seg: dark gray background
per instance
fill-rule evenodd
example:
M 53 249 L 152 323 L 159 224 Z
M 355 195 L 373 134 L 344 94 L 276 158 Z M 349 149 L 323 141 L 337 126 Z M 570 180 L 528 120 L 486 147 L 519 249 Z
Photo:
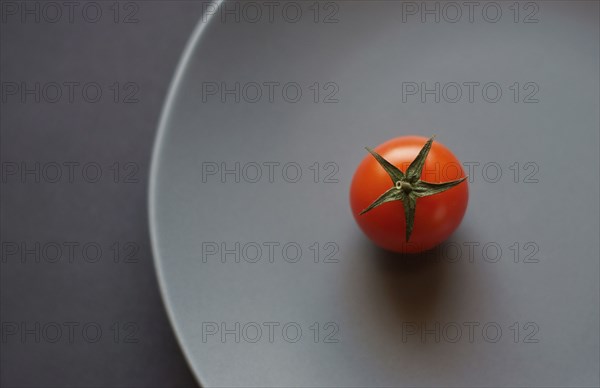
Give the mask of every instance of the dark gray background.
M 49 183 L 43 176 L 40 183 L 33 182 L 30 174 L 24 178 L 3 173 L 6 183 L 2 183 L 2 268 L 2 385 L 11 386 L 189 386 L 195 383 L 185 364 L 164 313 L 157 288 L 147 234 L 146 193 L 150 152 L 158 119 L 168 84 L 185 42 L 202 11 L 202 3 L 189 1 L 157 1 L 119 2 L 116 7 L 120 12 L 115 23 L 114 1 L 99 1 L 103 15 L 96 24 L 83 19 L 80 12 L 85 2 L 79 2 L 72 24 L 65 15 L 57 24 L 43 19 L 38 22 L 29 15 L 23 22 L 19 16 L 1 14 L 8 19 L 0 23 L 1 75 L 3 83 L 26 83 L 29 87 L 36 82 L 46 85 L 53 83 L 77 82 L 81 84 L 95 82 L 100 85 L 104 97 L 97 103 L 85 102 L 79 86 L 72 102 L 68 104 L 66 95 L 58 103 L 37 102 L 28 95 L 23 103 L 18 96 L 10 96 L 3 102 L 1 111 L 2 137 L 1 152 L 3 167 L 24 162 L 31 168 L 36 161 L 47 167 L 54 163 L 76 162 L 80 164 L 97 163 L 104 173 L 98 183 L 87 183 L 78 168 L 71 184 L 64 175 L 59 183 Z M 572 353 L 563 354 L 574 364 L 567 378 L 577 378 L 574 383 L 596 381 L 596 370 L 590 370 L 582 360 L 592 363 L 591 350 L 597 350 L 597 336 L 587 336 L 589 330 L 597 321 L 597 261 L 593 254 L 597 254 L 597 181 L 586 181 L 583 186 L 586 195 L 571 203 L 571 208 L 559 206 L 548 213 L 547 202 L 537 200 L 542 198 L 556 205 L 565 199 L 567 190 L 554 190 L 556 181 L 565 177 L 562 171 L 571 171 L 570 166 L 582 160 L 593 161 L 566 180 L 569 184 L 579 177 L 588 177 L 597 172 L 597 134 L 596 130 L 597 114 L 597 85 L 597 78 L 584 78 L 590 68 L 597 69 L 597 41 L 573 38 L 597 36 L 597 8 L 587 8 L 585 2 L 577 2 L 573 9 L 549 11 L 546 7 L 541 29 L 509 29 L 511 39 L 502 39 L 487 47 L 494 55 L 481 55 L 478 59 L 482 65 L 489 63 L 490 67 L 480 66 L 481 72 L 467 76 L 481 75 L 483 80 L 493 77 L 511 77 L 515 69 L 519 71 L 519 79 L 535 79 L 544 76 L 543 90 L 544 104 L 515 112 L 511 104 L 468 111 L 473 116 L 452 113 L 442 104 L 422 115 L 413 105 L 405 105 L 403 110 L 395 110 L 400 117 L 385 112 L 394 108 L 397 100 L 387 99 L 386 94 L 374 88 L 386 79 L 369 72 L 361 73 L 363 69 L 379 71 L 379 67 L 370 67 L 368 61 L 378 59 L 383 55 L 392 58 L 403 51 L 392 52 L 384 50 L 398 38 L 383 33 L 389 25 L 380 23 L 381 33 L 375 43 L 367 40 L 370 34 L 351 28 L 351 23 L 346 24 L 322 40 L 315 36 L 312 45 L 317 41 L 322 56 L 338 60 L 346 57 L 331 55 L 332 51 L 349 56 L 348 66 L 340 73 L 333 62 L 329 63 L 331 73 L 342 78 L 346 101 L 353 101 L 363 109 L 374 108 L 369 112 L 352 109 L 352 103 L 335 106 L 342 114 L 331 115 L 330 128 L 340 128 L 349 141 L 339 144 L 339 161 L 342 166 L 350 166 L 364 156 L 363 144 L 375 144 L 397 134 L 396 123 L 400 123 L 414 131 L 425 132 L 425 128 L 445 128 L 441 136 L 460 155 L 468 155 L 467 151 L 474 152 L 468 142 L 462 143 L 459 139 L 468 138 L 478 144 L 494 144 L 494 149 L 479 148 L 468 158 L 505 160 L 498 155 L 505 147 L 515 153 L 530 152 L 544 165 L 544 183 L 530 188 L 529 195 L 523 198 L 530 201 L 527 208 L 512 208 L 511 216 L 520 219 L 533 212 L 539 216 L 529 220 L 545 247 L 545 260 L 533 273 L 537 280 L 535 287 L 528 282 L 530 272 L 522 271 L 509 264 L 498 269 L 490 266 L 472 268 L 462 275 L 468 275 L 477 298 L 468 298 L 472 308 L 478 300 L 485 301 L 488 296 L 493 303 L 496 295 L 511 295 L 512 289 L 504 287 L 506 276 L 510 279 L 523 279 L 519 292 L 529 291 L 520 301 L 522 311 L 530 312 L 527 319 L 537 319 L 534 313 L 543 314 L 545 345 L 554 346 L 549 351 L 538 354 L 550 359 L 563 357 L 562 348 L 556 346 L 571 340 L 564 334 L 567 327 L 573 339 Z M 322 69 L 322 65 L 311 55 L 286 58 L 292 60 L 300 58 L 292 67 L 276 66 L 277 62 L 268 62 L 278 72 L 270 73 L 262 58 L 255 57 L 250 61 L 240 61 L 240 52 L 251 51 L 256 40 L 247 33 L 246 27 L 253 33 L 262 32 L 268 38 L 278 41 L 282 49 L 291 50 L 295 48 L 285 42 L 285 37 L 295 36 L 299 42 L 306 42 L 306 35 L 297 29 L 290 28 L 285 36 L 245 25 L 234 28 L 222 28 L 225 38 L 206 40 L 207 47 L 215 50 L 198 51 L 195 60 L 201 61 L 204 53 L 219 54 L 211 62 L 217 75 L 233 70 L 247 72 L 246 76 L 291 76 L 311 73 L 311 69 Z M 465 223 L 467 235 L 475 231 L 479 233 L 478 239 L 497 238 L 495 231 L 484 227 L 490 219 L 497 222 L 501 219 L 488 204 L 490 198 L 505 201 L 511 199 L 491 185 L 479 184 L 474 186 L 473 197 L 469 215 Z M 22 262 L 18 255 L 6 255 L 5 248 L 24 242 L 30 247 L 37 242 L 46 248 L 53 244 L 77 243 L 79 247 L 71 263 L 64 253 L 55 264 L 42 257 L 40 264 L 29 254 Z M 541 376 L 543 381 L 553 381 L 562 369 L 548 367 L 549 363 L 540 363 L 538 358 L 522 354 L 522 359 L 505 359 L 531 369 L 531 377 Z M 213 359 L 196 365 L 204 370 L 207 377 L 237 379 L 241 384 L 248 381 L 242 367 L 225 374 L 211 373 L 210 364 L 219 362 L 218 353 L 205 353 L 203 349 L 195 348 L 205 356 Z M 363 294 L 362 302 L 372 299 L 386 304 L 386 299 L 377 297 L 378 289 L 370 286 L 380 279 L 374 275 L 368 279 L 343 276 L 339 279 L 362 280 L 351 285 L 358 292 L 365 290 L 373 292 Z M 111 248 L 115 242 L 120 242 L 121 249 L 127 243 L 139 248 L 130 263 L 114 262 Z M 99 244 L 103 251 L 98 263 L 86 263 L 80 252 L 81 246 L 89 243 Z M 523 136 L 515 125 L 504 128 L 502 120 L 514 120 L 524 128 L 533 128 L 540 131 L 540 137 L 529 136 L 526 141 L 515 144 L 511 141 L 517 133 L 523 141 Z M 449 276 L 451 289 L 440 287 L 441 293 L 451 298 L 469 290 L 456 276 Z M 21 331 L 9 336 L 8 331 L 21 325 L 31 329 L 37 324 L 51 331 L 37 330 L 41 337 L 38 341 L 33 335 L 25 333 L 25 341 L 20 337 Z M 95 343 L 82 335 L 81 327 L 94 323 L 102 329 L 103 336 Z M 189 292 L 192 303 L 199 305 L 205 300 L 215 303 L 216 309 L 226 307 L 228 312 L 238 313 L 207 294 L 198 296 Z M 482 53 L 467 44 L 472 40 L 498 37 L 487 30 L 488 35 L 470 34 L 464 29 L 465 39 L 458 42 L 477 53 Z M 436 35 L 432 28 L 428 36 L 431 41 L 450 47 L 455 43 L 452 35 Z M 584 314 L 568 314 L 585 309 L 589 315 L 574 327 L 561 324 L 563 320 L 553 318 L 580 317 Z M 514 45 L 529 50 L 526 55 L 501 57 L 500 53 Z M 546 41 L 546 45 L 536 44 L 536 38 L 551 36 L 562 28 L 567 29 L 560 39 Z M 187 155 L 196 157 L 198 141 L 187 142 L 188 148 L 173 148 L 174 152 L 191 151 Z M 338 218 L 330 217 L 331 229 L 342 234 L 346 240 L 353 236 L 349 231 L 338 229 Z M 139 89 L 130 103 L 124 103 L 127 82 Z M 445 69 L 443 62 L 431 61 L 431 67 L 422 67 L 420 59 L 412 64 L 427 73 L 438 66 Z M 351 58 L 356 48 L 365 48 L 379 54 Z M 558 144 L 563 144 L 569 153 L 558 158 L 550 152 Z M 53 324 L 63 328 L 63 333 L 56 343 L 51 342 Z M 110 85 L 119 82 L 121 91 L 118 102 L 114 102 Z M 68 339 L 65 324 L 78 325 L 72 343 Z M 408 362 L 396 364 L 409 368 L 423 359 L 411 354 Z M 370 251 L 371 247 L 355 233 L 356 241 L 362 248 L 353 252 Z M 273 368 L 273 364 L 264 363 L 268 369 L 274 369 L 285 378 L 296 377 L 284 369 Z M 341 217 L 351 218 L 344 203 L 335 203 Z M 367 78 L 353 78 L 353 74 L 372 76 L 371 88 L 360 87 Z M 120 165 L 119 182 L 115 183 L 111 168 L 117 161 Z M 200 224 L 204 223 L 191 212 L 173 222 L 180 225 L 187 216 Z M 577 218 L 566 218 L 566 214 L 585 219 L 587 227 L 582 234 L 576 229 L 583 224 Z M 506 382 L 519 377 L 500 370 L 496 371 Z M 586 266 L 569 264 L 564 258 L 572 258 L 575 251 L 575 260 L 585 260 Z M 423 53 L 419 34 L 411 34 L 419 53 Z M 362 14 L 355 12 L 355 25 L 366 26 Z M 510 57 L 510 65 L 499 72 L 493 67 L 503 62 Z M 346 186 L 336 186 L 335 199 L 346 194 Z M 308 379 L 314 375 L 296 368 L 297 377 Z M 504 191 L 516 197 L 524 194 L 512 186 Z M 307 146 L 314 138 L 302 136 L 298 144 Z M 559 17 L 563 12 L 568 18 L 570 29 L 566 28 Z M 484 126 L 478 125 L 482 121 L 472 120 L 480 114 L 487 115 Z M 565 128 L 575 132 L 584 128 L 583 136 L 571 136 Z M 344 185 L 348 181 L 351 170 L 345 169 L 342 181 Z M 189 284 L 198 285 L 198 278 L 194 272 L 188 272 L 193 279 Z M 176 116 L 190 126 L 196 125 L 184 116 Z M 285 301 L 286 306 L 295 314 L 300 310 Z M 381 343 L 389 343 L 389 337 L 382 331 Z M 2 5 L 14 4 L 21 8 L 24 3 L 2 1 Z M 447 369 L 458 374 L 463 371 L 446 364 Z M 179 132 L 171 132 L 171 139 L 180 141 Z M 311 231 L 317 233 L 328 224 L 322 223 Z M 135 23 L 123 23 L 132 12 Z M 561 228 L 566 219 L 573 221 L 569 228 Z M 361 260 L 355 255 L 357 263 L 368 267 L 368 261 Z M 201 137 L 196 126 L 188 134 Z M 257 284 L 272 292 L 269 282 Z M 354 303 L 350 313 L 359 313 L 358 304 Z M 191 309 L 188 313 L 210 312 L 210 310 Z M 450 347 L 449 358 L 460 360 Z M 285 56 L 286 50 L 276 51 L 276 58 Z M 192 328 L 196 323 L 192 320 L 181 320 Z M 353 222 L 342 222 L 348 229 L 354 228 Z M 169 282 L 171 286 L 186 286 L 181 282 Z M 372 8 L 371 12 L 381 12 L 383 17 L 386 10 Z M 232 49 L 232 41 L 242 48 L 238 51 Z M 397 97 L 389 83 L 390 89 L 381 89 Z M 197 90 L 191 85 L 189 89 L 197 99 Z M 329 151 L 323 144 L 315 152 Z M 519 222 L 520 228 L 529 228 L 529 223 Z M 478 353 L 482 358 L 494 356 L 490 353 Z M 385 357 L 379 346 L 374 354 Z M 559 241 L 556 236 L 566 236 L 568 242 Z M 519 361 L 536 359 L 535 365 Z M 189 228 L 186 232 L 194 233 L 200 228 Z M 115 323 L 120 335 L 115 341 Z M 534 367 L 546 370 L 536 375 Z M 507 232 L 508 223 L 498 227 Z M 226 120 L 236 120 L 236 115 L 229 115 Z M 269 359 L 263 354 L 258 363 Z M 235 298 L 236 293 L 228 293 L 226 297 Z M 380 103 L 373 103 L 373 92 Z M 538 75 L 540 66 L 547 71 Z M 490 306 L 514 306 L 489 303 Z M 358 268 L 357 273 L 371 273 Z M 370 362 L 377 362 L 376 357 L 369 357 Z M 133 173 L 128 179 L 122 174 Z M 367 133 L 363 128 L 375 128 Z M 257 144 L 264 144 L 261 139 L 256 139 Z M 262 216 L 269 217 L 271 213 L 264 212 Z M 444 367 L 436 369 L 442 375 Z M 568 364 L 561 363 L 562 368 L 568 368 Z M 33 7 L 41 3 L 29 2 Z M 331 375 L 324 368 L 324 376 Z M 229 56 L 229 61 L 218 61 Z M 376 25 L 379 19 L 373 17 L 373 21 Z M 127 252 L 120 249 L 121 257 Z M 322 116 L 315 115 L 312 122 Z M 566 108 L 564 112 L 554 107 Z M 286 298 L 282 292 L 277 297 Z M 320 363 L 325 368 L 331 364 Z M 347 39 L 350 35 L 358 40 Z M 324 303 L 328 310 L 331 304 Z M 595 304 L 595 309 L 586 308 Z M 238 126 L 242 130 L 250 127 Z M 355 368 L 362 373 L 365 369 Z M 272 115 L 269 120 L 278 119 Z M 202 276 L 211 275 L 205 271 Z M 190 237 L 187 241 L 197 241 Z M 179 299 L 179 303 L 189 300 Z M 185 193 L 197 193 L 190 190 Z
M 149 160 L 158 118 L 169 83 L 184 46 L 202 11 L 200 2 L 136 1 L 132 7 L 120 1 L 119 23 L 114 22 L 113 1 L 101 1 L 102 17 L 95 24 L 82 18 L 81 11 L 86 2 L 78 2 L 71 24 L 65 7 L 61 19 L 54 23 L 40 12 L 39 24 L 31 14 L 24 21 L 3 9 L 0 27 L 1 77 L 3 83 L 33 83 L 96 82 L 102 86 L 102 99 L 96 103 L 87 103 L 77 91 L 71 104 L 65 95 L 55 104 L 41 98 L 39 103 L 30 95 L 24 104 L 18 95 L 6 98 L 1 107 L 1 157 L 3 163 L 52 163 L 77 162 L 81 165 L 91 162 L 101 165 L 103 175 L 98 183 L 88 183 L 76 172 L 73 183 L 69 183 L 64 169 L 60 183 L 50 183 L 42 176 L 38 184 L 31 175 L 24 183 L 19 177 L 3 175 L 1 194 L 1 237 L 4 245 L 25 242 L 30 246 L 37 242 L 46 247 L 51 243 L 98 243 L 103 254 L 97 263 L 87 263 L 76 249 L 71 264 L 66 250 L 55 264 L 29 255 L 23 264 L 19 257 L 3 255 L 1 285 L 3 334 L 11 324 L 24 322 L 29 328 L 56 323 L 65 329 L 57 343 L 51 343 L 43 332 L 38 343 L 32 334 L 23 342 L 18 334 L 4 338 L 1 345 L 1 386 L 194 386 L 195 382 L 180 352 L 162 305 L 152 262 L 147 230 L 147 181 Z M 134 103 L 115 103 L 109 84 L 131 82 L 140 87 Z M 132 263 L 114 263 L 110 246 L 116 242 L 134 242 L 139 248 Z M 109 165 L 134 163 L 137 169 L 132 183 L 115 183 Z M 102 328 L 102 336 L 95 344 L 83 337 L 80 329 L 91 322 Z M 72 343 L 68 339 L 65 322 L 77 322 Z M 113 336 L 115 322 L 124 331 L 116 342 Z M 130 338 L 138 343 L 124 342 L 124 335 L 139 327 Z M 9 2 L 21 8 L 23 3 L 2 1 L 2 7 L 10 7 Z M 27 2 L 33 8 L 36 2 Z

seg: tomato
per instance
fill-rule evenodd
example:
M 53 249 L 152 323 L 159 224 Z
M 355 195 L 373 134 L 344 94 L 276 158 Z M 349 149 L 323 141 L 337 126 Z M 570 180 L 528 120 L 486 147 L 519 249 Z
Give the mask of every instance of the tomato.
M 406 136 L 392 139 L 369 151 L 372 155 L 367 155 L 359 165 L 353 177 L 350 189 L 350 204 L 353 215 L 360 229 L 377 245 L 387 250 L 402 253 L 417 253 L 431 249 L 446 240 L 459 226 L 466 211 L 468 200 L 468 186 L 465 173 L 460 162 L 448 148 L 433 139 L 416 136 Z

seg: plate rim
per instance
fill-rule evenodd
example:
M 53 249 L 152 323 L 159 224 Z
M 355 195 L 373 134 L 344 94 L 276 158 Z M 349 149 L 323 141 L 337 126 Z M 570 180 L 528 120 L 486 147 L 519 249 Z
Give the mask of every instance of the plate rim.
M 157 225 L 157 209 L 158 171 L 160 163 L 160 157 L 164 142 L 164 138 L 170 121 L 175 100 L 178 94 L 180 86 L 187 71 L 192 55 L 199 43 L 205 30 L 217 12 L 206 15 L 202 14 L 187 41 L 169 85 L 168 91 L 162 107 L 151 154 L 147 196 L 148 200 L 147 210 L 150 241 L 153 266 L 157 277 L 162 303 L 180 349 L 198 384 L 203 386 L 200 372 L 192 361 L 191 351 L 186 345 L 174 311 L 168 289 L 162 262 L 160 258 Z M 210 5 L 219 8 L 224 0 L 211 0 Z

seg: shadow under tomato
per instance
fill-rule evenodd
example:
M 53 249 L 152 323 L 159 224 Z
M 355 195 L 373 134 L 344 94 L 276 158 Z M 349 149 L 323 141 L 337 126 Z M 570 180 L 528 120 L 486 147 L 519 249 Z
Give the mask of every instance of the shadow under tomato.
M 473 267 L 462 259 L 457 261 L 446 247 L 475 239 L 476 231 L 464 229 L 455 233 L 448 242 L 432 250 L 418 254 L 399 254 L 380 249 L 363 236 L 356 237 L 346 266 L 345 289 L 348 306 L 346 310 L 351 320 L 345 325 L 350 327 L 353 339 L 363 348 L 366 353 L 381 359 L 381 365 L 386 364 L 391 359 L 414 356 L 435 364 L 440 356 L 442 360 L 445 352 L 437 353 L 441 346 L 445 343 L 432 340 L 434 334 L 426 334 L 423 341 L 423 328 L 431 331 L 435 324 L 454 321 L 462 309 L 463 302 L 461 288 L 466 287 L 478 287 L 479 282 L 473 278 Z
M 438 249 L 418 254 L 405 255 L 386 251 L 376 246 L 363 236 L 355 238 L 354 248 L 349 253 L 348 265 L 344 266 L 347 272 L 345 278 L 344 298 L 351 321 L 347 323 L 354 338 L 369 352 L 387 357 L 398 352 L 403 348 L 410 347 L 421 349 L 430 348 L 428 343 L 425 347 L 418 341 L 419 337 L 415 331 L 408 341 L 408 326 L 419 327 L 424 322 L 429 323 L 444 320 L 444 312 L 449 302 L 447 295 L 458 285 L 452 282 L 457 280 L 452 271 L 460 270 L 445 259 Z
M 366 249 L 372 262 L 375 277 L 381 286 L 381 295 L 390 312 L 396 314 L 400 321 L 416 323 L 429 320 L 434 316 L 441 296 L 448 283 L 449 262 L 442 257 L 441 250 L 437 249 L 417 254 L 400 254 L 387 251 L 372 245 Z

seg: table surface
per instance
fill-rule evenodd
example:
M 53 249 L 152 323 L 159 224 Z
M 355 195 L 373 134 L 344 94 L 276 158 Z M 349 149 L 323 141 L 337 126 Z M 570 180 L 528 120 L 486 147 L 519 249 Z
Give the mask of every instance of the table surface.
M 1 110 L 1 155 L 4 165 L 27 163 L 24 167 L 34 169 L 36 160 L 40 162 L 40 183 L 35 183 L 35 176 L 10 176 L 1 187 L 1 234 L 3 247 L 19 246 L 17 254 L 2 253 L 1 276 L 1 316 L 4 333 L 10 333 L 1 344 L 1 386 L 123 386 L 134 387 L 197 386 L 180 351 L 165 313 L 155 276 L 147 229 L 147 180 L 151 151 L 158 120 L 168 86 L 185 44 L 202 12 L 202 4 L 193 2 L 145 1 L 123 3 L 116 10 L 112 1 L 78 2 L 71 19 L 67 7 L 61 6 L 62 19 L 52 23 L 54 9 L 36 9 L 36 2 L 27 2 L 33 13 L 21 20 L 22 2 L 3 2 L 0 26 L 1 80 L 4 85 L 22 84 L 33 90 L 40 82 L 39 103 L 31 93 L 23 104 L 20 92 L 4 99 Z M 61 166 L 62 180 L 54 184 L 48 170 L 55 162 Z M 92 170 L 82 173 L 85 164 L 101 167 L 102 177 L 95 184 Z M 54 83 L 59 84 L 63 97 L 53 104 L 56 89 Z M 99 85 L 101 99 L 95 103 L 95 85 Z M 57 244 L 62 248 L 59 258 L 51 251 Z M 97 260 L 92 250 L 99 246 L 103 252 Z M 34 249 L 22 263 L 20 253 Z M 94 24 L 96 7 L 100 6 L 101 16 Z M 68 165 L 73 166 L 73 180 L 69 182 Z M 69 101 L 69 85 L 72 81 L 73 98 Z M 6 7 L 18 7 L 15 15 Z M 121 252 L 115 264 L 114 251 Z M 115 88 L 120 92 L 115 103 Z M 22 339 L 25 330 L 33 330 Z M 101 338 L 95 334 L 99 327 Z

